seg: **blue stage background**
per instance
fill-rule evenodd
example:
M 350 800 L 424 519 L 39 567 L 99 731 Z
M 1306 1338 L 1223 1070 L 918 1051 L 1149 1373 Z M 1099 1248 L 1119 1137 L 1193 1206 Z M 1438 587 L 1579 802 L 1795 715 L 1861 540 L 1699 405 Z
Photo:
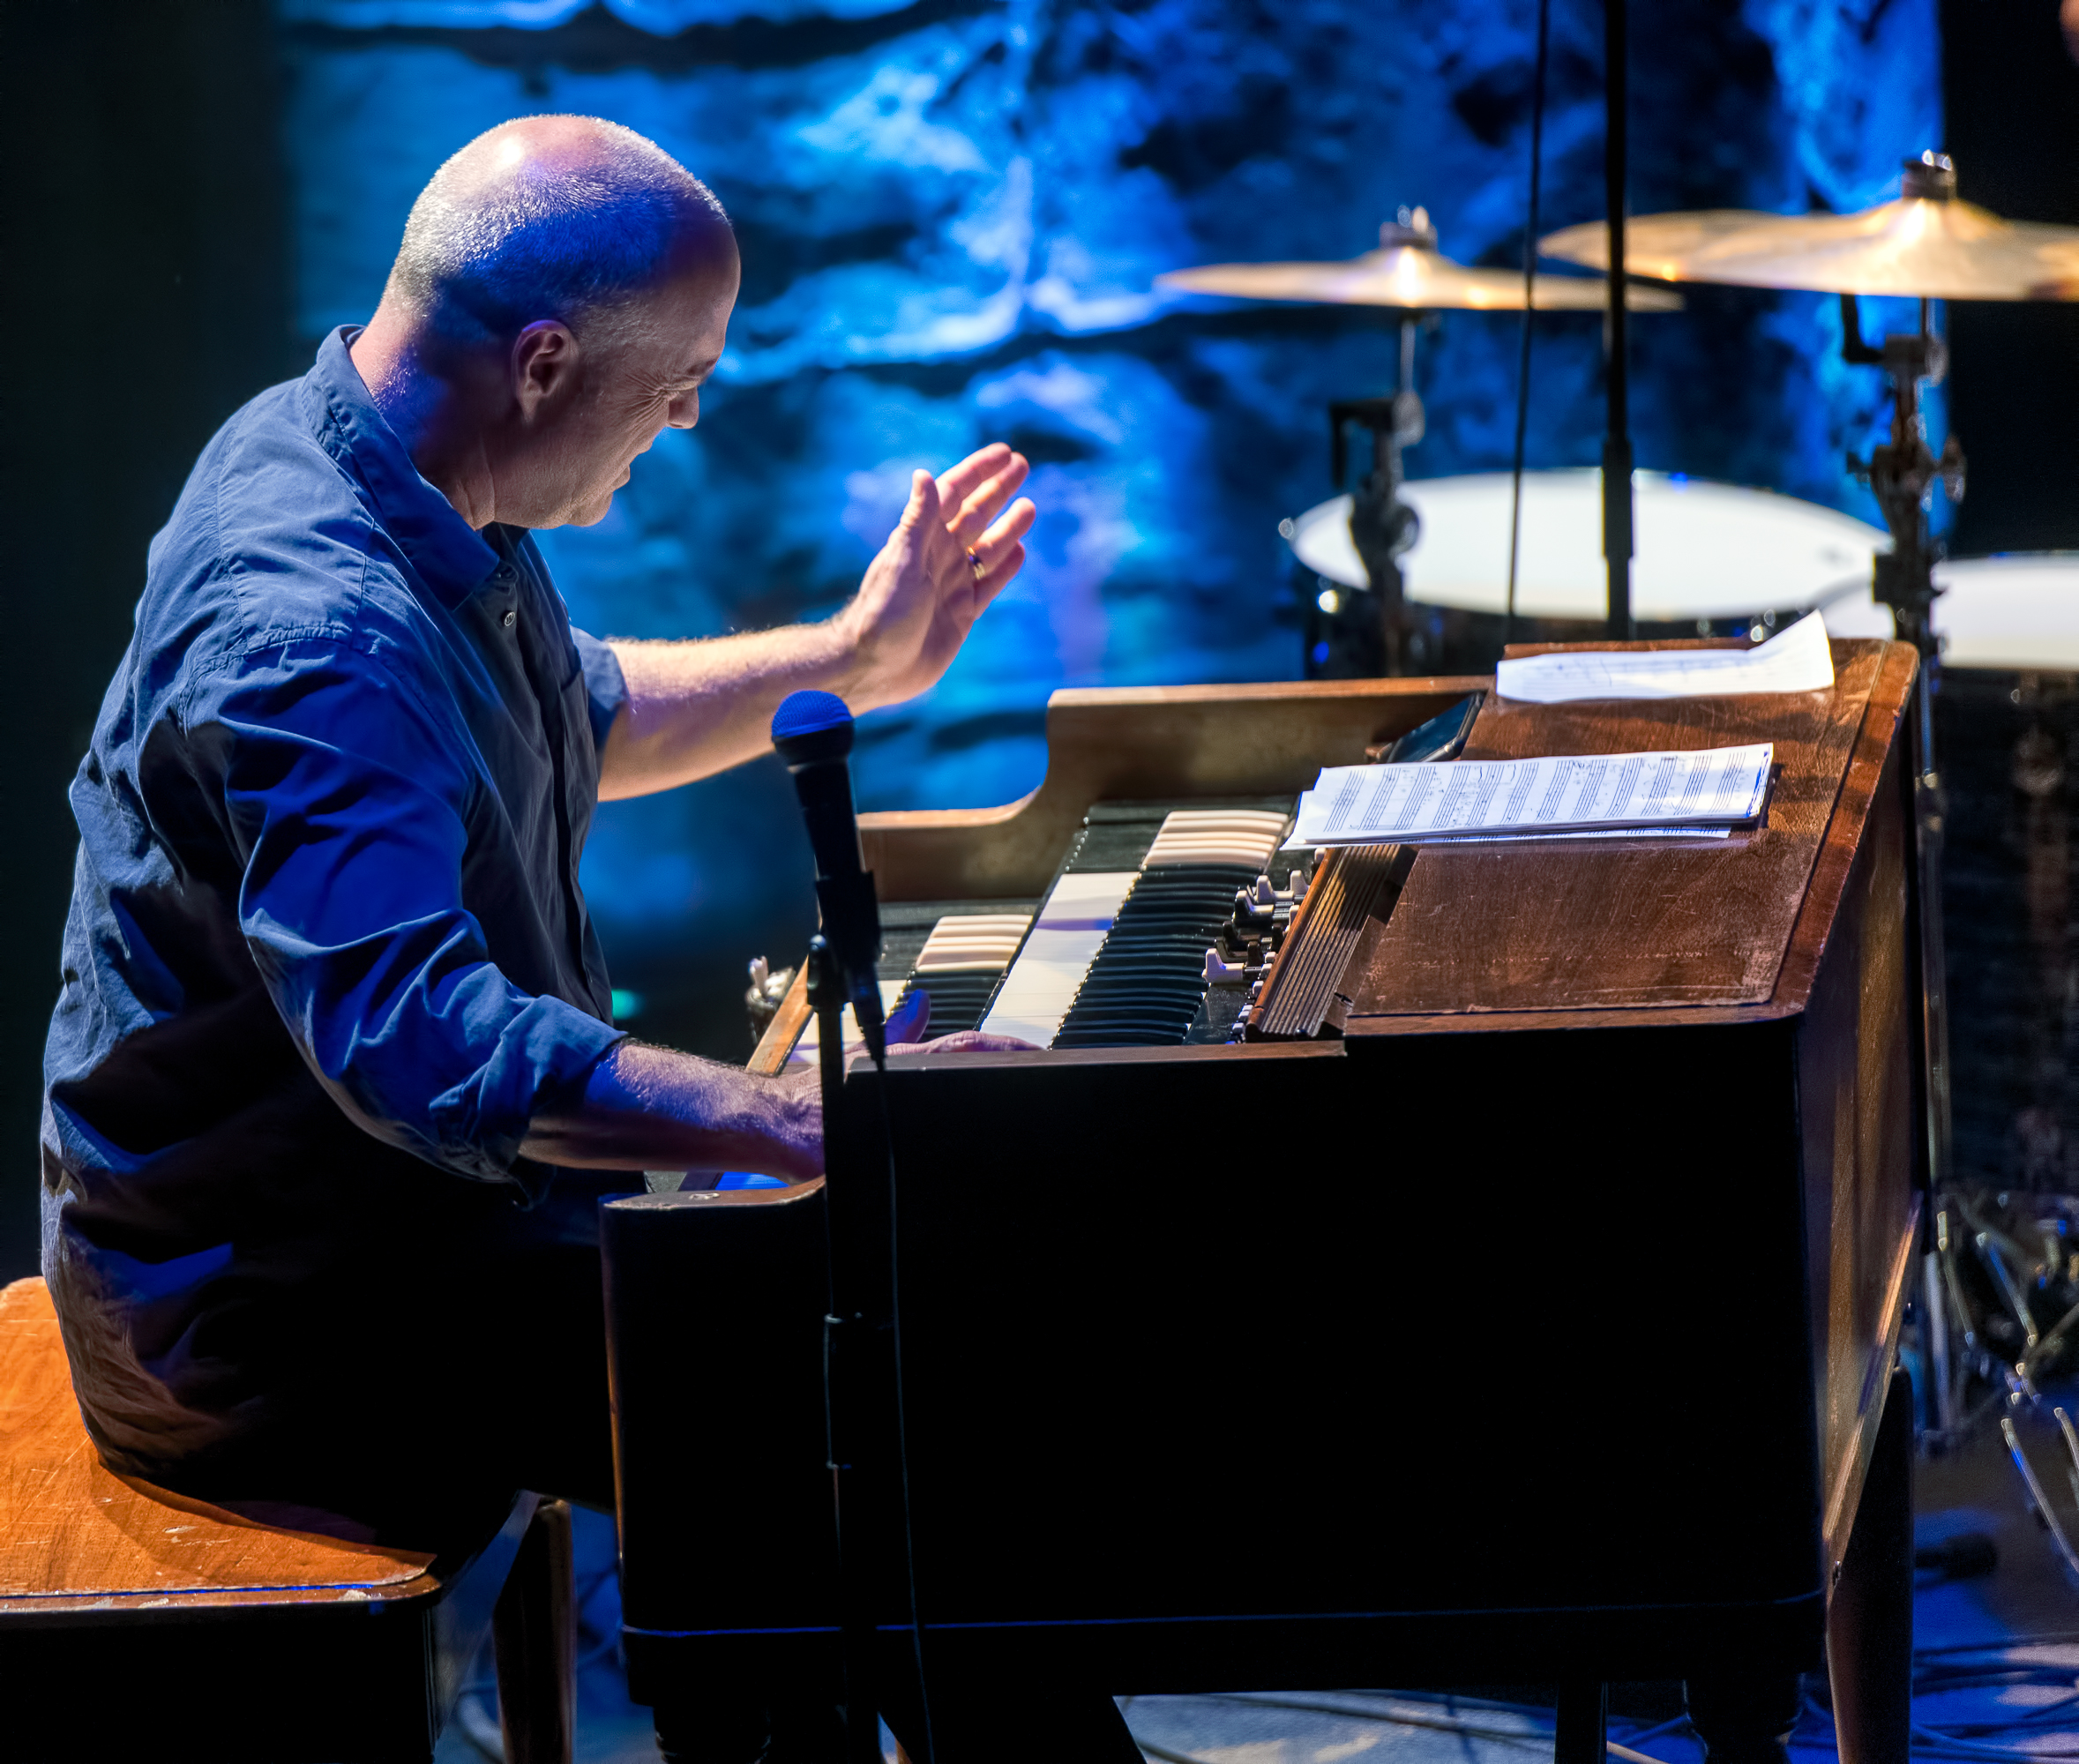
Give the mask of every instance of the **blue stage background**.
M 1392 330 L 1380 313 L 1161 298 L 1153 275 L 1196 262 L 1354 256 L 1402 205 L 1426 206 L 1448 254 L 1472 264 L 1519 264 L 1525 221 L 1534 0 L 1151 0 L 1120 5 L 1045 0 L 282 0 L 296 323 L 310 340 L 372 310 L 411 198 L 444 157 L 501 119 L 550 109 L 608 116 L 652 137 L 714 187 L 739 230 L 745 278 L 729 346 L 695 431 L 664 435 L 600 527 L 542 535 L 576 621 L 603 635 L 699 636 L 827 614 L 843 601 L 900 507 L 908 472 L 1001 437 L 1031 454 L 1039 516 L 1028 565 L 931 694 L 865 721 L 856 772 L 865 807 L 979 805 L 1015 798 L 1043 772 L 1043 706 L 1056 686 L 1293 677 L 1299 669 L 1297 620 L 1277 521 L 1330 495 L 1325 403 L 1388 387 Z M 1632 208 L 1853 209 L 1896 193 L 1898 160 L 1943 138 L 1934 0 L 1696 0 L 1634 7 Z M 744 1051 L 736 978 L 752 953 L 791 961 L 814 920 L 785 778 L 770 761 L 667 796 L 603 810 L 586 862 L 587 889 L 639 1029 L 721 1054 Z M 1876 518 L 1840 465 L 1881 415 L 1878 376 L 1840 365 L 1835 305 L 1819 297 L 1698 288 L 1684 313 L 1637 323 L 1633 417 L 1640 465 L 1776 489 Z M 1507 467 L 1515 399 L 1516 320 L 1466 313 L 1425 339 L 1420 376 L 1430 432 L 1408 461 L 1417 478 Z M 1553 0 L 1544 227 L 1601 216 L 1601 7 L 1594 0 Z M 1599 322 L 1540 318 L 1529 430 L 1532 467 L 1594 464 L 1602 426 Z

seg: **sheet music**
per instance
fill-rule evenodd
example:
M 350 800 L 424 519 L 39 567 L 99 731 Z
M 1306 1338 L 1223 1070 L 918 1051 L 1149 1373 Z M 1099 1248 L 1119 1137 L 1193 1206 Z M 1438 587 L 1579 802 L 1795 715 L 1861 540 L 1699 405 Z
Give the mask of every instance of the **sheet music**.
M 1581 699 L 1653 699 L 1811 691 L 1832 687 L 1835 677 L 1823 617 L 1816 610 L 1751 650 L 1603 651 L 1562 652 L 1500 662 L 1497 673 L 1498 691 L 1504 699 L 1538 703 L 1553 703 Z
M 1468 834 L 1438 843 L 1484 844 L 1517 842 L 1530 840 L 1581 841 L 1650 838 L 1725 839 L 1734 831 L 1730 825 L 1701 826 L 1670 825 L 1647 828 L 1591 829 L 1554 833 L 1504 833 Z
M 1773 744 L 1764 743 L 1698 751 L 1543 758 L 1522 760 L 1350 766 L 1323 769 L 1313 789 L 1301 796 L 1296 836 L 1308 845 L 1437 842 L 1455 839 L 1615 830 L 1646 832 L 1724 826 L 1754 819 L 1764 805 L 1773 758 Z

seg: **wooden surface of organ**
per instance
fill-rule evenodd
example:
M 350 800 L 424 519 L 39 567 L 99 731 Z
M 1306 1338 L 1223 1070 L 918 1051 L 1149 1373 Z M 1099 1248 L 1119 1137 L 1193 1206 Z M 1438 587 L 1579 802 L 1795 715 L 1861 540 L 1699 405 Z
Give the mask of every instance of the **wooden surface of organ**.
M 894 1058 L 884 1079 L 856 1060 L 830 1140 L 833 1170 L 886 1170 L 882 1119 L 894 1133 L 912 1551 L 931 1671 L 1041 1674 L 1116 1693 L 1513 1680 L 1589 1681 L 1814 1669 L 1879 1437 L 1920 1214 L 1917 942 L 1905 729 L 1916 660 L 1905 645 L 1843 642 L 1828 693 L 1623 705 L 1483 704 L 1464 751 L 1474 759 L 1776 742 L 1780 772 L 1763 828 L 1724 841 L 1632 840 L 1337 854 L 1298 907 L 1240 1040 Z M 821 1187 L 632 1197 L 604 1209 L 628 1656 L 636 1695 L 663 1708 L 834 1695 L 836 1639 L 821 1383 L 824 1226 Z M 1057 694 L 1046 782 L 1011 808 L 862 818 L 891 931 L 883 976 L 898 985 L 946 918 L 1039 916 L 1092 842 L 1155 836 L 1174 811 L 1268 811 L 1329 765 L 1358 763 L 1490 682 L 1388 680 Z M 1888 1758 L 1903 1709 L 1866 1715 L 1837 1681 L 1846 1754 Z M 891 1672 L 909 1658 L 907 1590 L 890 1558 L 883 1614 Z M 755 1062 L 777 1070 L 804 1023 L 799 992 L 783 1006 Z M 1341 938 L 1327 983 L 1304 959 Z

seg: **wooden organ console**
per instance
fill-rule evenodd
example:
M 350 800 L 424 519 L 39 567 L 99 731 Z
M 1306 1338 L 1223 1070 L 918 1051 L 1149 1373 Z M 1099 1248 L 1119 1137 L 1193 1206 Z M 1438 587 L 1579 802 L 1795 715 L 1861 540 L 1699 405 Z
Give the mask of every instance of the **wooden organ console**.
M 1905 1759 L 1911 1432 L 1892 1373 L 1926 1181 L 1909 734 L 1916 660 L 1907 645 L 1836 641 L 1835 688 L 1805 695 L 1537 706 L 1500 700 L 1484 679 L 1406 679 L 1057 693 L 1043 786 L 1008 808 L 864 816 L 862 842 L 884 902 L 886 990 L 934 989 L 934 1028 L 1010 1027 L 1046 1050 L 854 1060 L 829 1137 L 833 1170 L 872 1167 L 892 1138 L 915 1597 L 931 1675 L 1019 1671 L 1110 1693 L 1790 1676 L 1832 1662 L 1836 1721 L 1850 1764 Z M 630 1683 L 668 1722 L 837 1697 L 838 1641 L 822 1379 L 826 1214 L 819 1182 L 793 1189 L 631 1196 L 603 1210 Z M 1762 827 L 1724 840 L 1655 838 L 1343 850 L 1309 872 L 1275 836 L 1318 768 L 1373 758 L 1480 693 L 1464 752 L 1483 759 L 1776 743 L 1779 771 Z M 889 1556 L 879 1630 L 890 1676 L 909 1670 L 908 1581 Z M 780 1070 L 808 1019 L 797 982 L 753 1061 Z M 1205 954 L 1221 920 L 1233 962 Z

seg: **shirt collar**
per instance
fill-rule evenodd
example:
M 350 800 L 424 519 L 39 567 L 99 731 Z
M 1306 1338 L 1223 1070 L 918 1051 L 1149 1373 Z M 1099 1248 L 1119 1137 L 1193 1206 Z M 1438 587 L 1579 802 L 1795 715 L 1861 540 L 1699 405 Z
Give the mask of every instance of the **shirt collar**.
M 312 413 L 320 442 L 369 490 L 384 528 L 401 548 L 418 573 L 446 604 L 453 605 L 475 592 L 502 561 L 497 551 L 467 524 L 444 495 L 419 473 L 402 443 L 378 409 L 348 350 L 360 326 L 340 326 L 324 339 L 307 379 L 321 407 Z M 328 430 L 344 446 L 329 445 Z

